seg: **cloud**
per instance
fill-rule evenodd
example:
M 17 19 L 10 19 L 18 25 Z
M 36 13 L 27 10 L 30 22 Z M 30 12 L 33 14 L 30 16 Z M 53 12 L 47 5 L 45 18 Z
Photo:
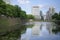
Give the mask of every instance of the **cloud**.
M 15 2 L 15 1 L 19 3 L 20 4 L 29 4 L 31 2 L 29 0 L 2 0 L 4 1 L 8 4 L 11 4 L 12 1 Z
M 41 9 L 42 8 L 46 5 L 40 5 L 42 4 L 38 5 Z
M 8 4 L 10 4 L 10 0 L 2 0 Z
M 19 4 L 29 4 L 31 2 L 28 0 L 17 0 Z
M 41 8 L 45 8 L 54 7 L 53 5 L 47 5 L 39 4 L 41 5 L 37 5 Z

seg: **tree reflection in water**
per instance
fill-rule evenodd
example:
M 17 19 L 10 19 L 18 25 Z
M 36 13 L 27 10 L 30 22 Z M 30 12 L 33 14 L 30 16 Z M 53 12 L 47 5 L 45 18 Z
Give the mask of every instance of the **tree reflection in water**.
M 60 26 L 58 24 L 55 29 L 52 30 L 53 33 L 58 34 L 59 33 L 60 35 Z
M 0 40 L 20 40 L 21 36 L 21 34 L 25 33 L 27 27 L 31 28 L 33 25 L 30 25 L 26 26 L 28 25 L 24 25 L 20 27 L 13 31 L 7 32 L 6 33 L 6 34 L 0 36 Z M 18 27 L 20 25 L 15 26 Z
M 22 36 L 20 35 L 26 31 L 26 26 L 24 25 L 25 26 L 21 26 L 20 28 L 10 32 L 6 32 L 6 33 L 7 34 L 3 35 L 0 36 L 0 40 L 16 40 Z

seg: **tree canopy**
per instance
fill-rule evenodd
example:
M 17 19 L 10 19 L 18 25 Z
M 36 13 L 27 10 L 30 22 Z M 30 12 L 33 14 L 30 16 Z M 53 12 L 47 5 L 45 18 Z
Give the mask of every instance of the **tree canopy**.
M 27 15 L 27 18 L 30 19 L 34 19 L 34 16 L 32 15 Z
M 54 21 L 55 23 L 60 25 L 60 11 L 59 13 L 55 13 L 52 17 L 52 19 L 56 20 Z
M 17 5 L 6 4 L 3 0 L 0 0 L 0 15 L 4 15 L 8 17 L 18 17 L 22 19 L 26 19 L 27 16 L 25 11 L 22 10 L 21 7 L 20 7 Z

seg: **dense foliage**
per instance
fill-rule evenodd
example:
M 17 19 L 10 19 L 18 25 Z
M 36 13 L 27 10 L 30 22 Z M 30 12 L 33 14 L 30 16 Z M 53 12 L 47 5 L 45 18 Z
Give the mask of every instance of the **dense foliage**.
M 17 5 L 6 4 L 3 0 L 0 0 L 0 15 L 3 15 L 9 17 L 18 17 L 22 19 L 26 19 L 27 16 L 25 11 L 21 10 L 21 8 Z
M 55 13 L 52 17 L 52 19 L 56 20 L 54 21 L 55 23 L 60 25 L 60 11 L 59 13 Z
M 27 15 L 27 18 L 30 19 L 34 19 L 34 16 L 32 15 Z
M 25 11 L 22 10 L 21 7 L 20 7 L 17 5 L 6 4 L 3 0 L 0 0 L 0 33 L 2 32 L 6 32 L 6 31 L 10 30 L 9 33 L 11 30 L 13 31 L 17 29 L 22 26 L 23 23 L 26 23 L 27 16 Z M 18 26 L 18 24 L 19 24 L 19 25 Z M 17 26 L 16 27 L 16 25 L 17 25 Z M 14 30 L 12 30 L 12 29 L 13 29 Z M 2 34 L 0 34 L 0 35 L 1 35 Z

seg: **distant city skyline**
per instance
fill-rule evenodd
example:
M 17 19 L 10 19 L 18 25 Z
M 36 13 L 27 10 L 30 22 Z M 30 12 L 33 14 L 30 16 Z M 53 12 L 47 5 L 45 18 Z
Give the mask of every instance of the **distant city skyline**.
M 28 14 L 32 14 L 31 9 L 32 11 L 31 7 L 32 9 L 32 6 L 38 6 L 36 5 L 40 6 L 40 8 L 43 12 L 43 14 L 47 14 L 46 13 L 49 9 L 49 7 L 53 6 L 55 8 L 56 12 L 59 12 L 60 11 L 60 7 L 59 3 L 60 5 L 60 0 L 12 0 L 10 1 L 11 3 L 10 4 L 14 5 L 18 5 L 23 9 L 21 10 L 25 10 L 27 13 Z M 7 1 L 7 3 L 8 3 L 8 2 Z

